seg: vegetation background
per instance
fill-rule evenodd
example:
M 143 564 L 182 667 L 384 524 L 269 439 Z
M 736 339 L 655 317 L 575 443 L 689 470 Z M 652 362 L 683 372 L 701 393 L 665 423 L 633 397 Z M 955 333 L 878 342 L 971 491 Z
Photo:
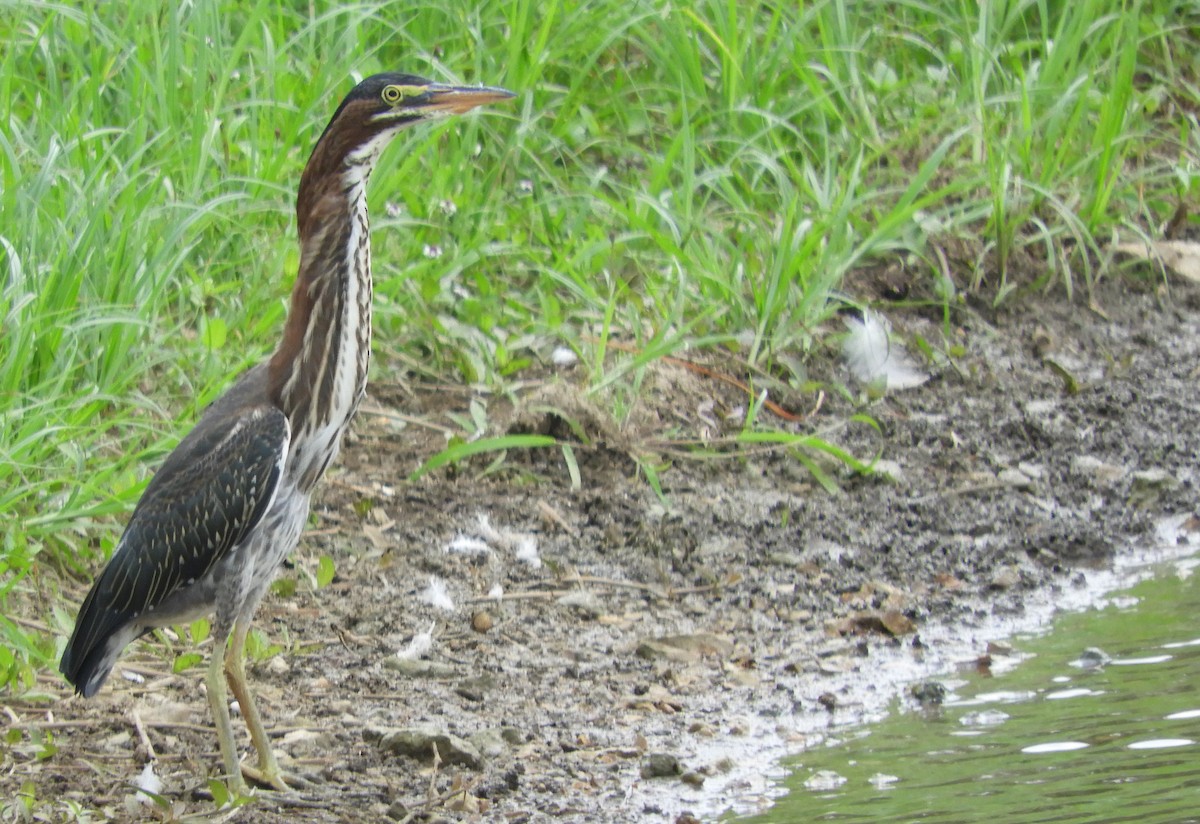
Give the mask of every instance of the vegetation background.
M 919 281 L 914 297 L 944 308 L 946 339 L 921 342 L 927 357 L 952 357 L 951 316 L 961 300 L 1014 301 L 1031 289 L 1082 302 L 1097 279 L 1115 274 L 1112 241 L 1192 231 L 1200 183 L 1200 6 L 1193 0 L 818 2 L 464 2 L 48 2 L 0 0 L 0 633 L 0 685 L 29 696 L 56 659 L 75 616 L 60 591 L 68 578 L 86 579 L 108 553 L 154 466 L 237 372 L 268 354 L 277 340 L 298 258 L 292 200 L 303 163 L 335 104 L 359 77 L 397 69 L 447 81 L 501 85 L 519 93 L 516 103 L 410 136 L 386 154 L 371 189 L 377 282 L 376 375 L 413 373 L 504 392 L 540 369 L 556 346 L 579 354 L 586 386 L 621 421 L 648 362 L 683 349 L 733 352 L 758 384 L 806 385 L 805 358 L 827 347 L 845 276 L 870 267 L 901 264 Z M 761 436 L 768 425 L 749 416 L 745 427 Z

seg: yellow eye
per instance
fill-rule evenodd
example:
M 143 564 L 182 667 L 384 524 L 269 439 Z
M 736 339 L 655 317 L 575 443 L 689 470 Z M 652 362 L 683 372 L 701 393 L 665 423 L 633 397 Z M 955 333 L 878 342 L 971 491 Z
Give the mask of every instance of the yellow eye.
M 385 102 L 389 104 L 394 104 L 400 101 L 404 96 L 403 92 L 400 87 L 393 85 L 389 85 L 384 88 L 382 92 L 382 97 Z

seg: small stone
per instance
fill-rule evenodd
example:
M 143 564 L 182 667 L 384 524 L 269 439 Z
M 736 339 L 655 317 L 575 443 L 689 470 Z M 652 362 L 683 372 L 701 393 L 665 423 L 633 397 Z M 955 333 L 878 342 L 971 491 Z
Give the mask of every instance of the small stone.
M 989 584 L 990 588 L 1000 590 L 1007 590 L 1017 585 L 1020 581 L 1020 573 L 1014 566 L 1004 566 L 997 570 L 994 574 Z
M 455 677 L 458 673 L 457 669 L 451 665 L 423 660 L 414 660 L 390 656 L 382 661 L 385 668 L 392 670 L 405 677 L 417 679 L 442 679 Z
M 1000 483 L 1017 489 L 1026 490 L 1033 488 L 1033 480 L 1024 473 L 1017 469 L 1011 468 L 1006 468 L 999 472 L 997 478 Z
M 670 753 L 657 752 L 648 754 L 643 761 L 640 772 L 642 778 L 647 779 L 681 776 L 682 768 L 678 758 Z
M 132 740 L 132 735 L 127 731 L 120 731 L 101 740 L 100 746 L 103 751 L 109 752 L 127 749 L 130 745 Z
M 767 554 L 766 561 L 770 564 L 783 567 L 799 569 L 805 562 L 804 556 L 796 552 L 774 551 Z
M 707 633 L 698 633 L 690 635 L 665 636 L 653 639 L 646 639 L 639 643 L 636 652 L 637 656 L 649 660 L 661 659 L 681 663 L 693 662 L 707 656 L 726 657 L 733 653 L 733 643 L 719 636 Z
M 300 752 L 306 752 L 327 751 L 336 745 L 335 739 L 327 731 L 303 730 L 294 730 L 286 734 L 280 743 L 282 748 L 293 755 Z
M 598 597 L 592 592 L 588 590 L 575 590 L 557 599 L 558 605 L 570 608 L 587 618 L 593 619 L 605 612 Z
M 479 610 L 474 612 L 471 618 L 471 624 L 473 631 L 482 634 L 491 630 L 494 625 L 493 619 L 489 612 L 485 610 Z
M 482 703 L 484 699 L 482 692 L 469 686 L 460 685 L 453 690 L 461 697 L 469 701 L 476 703 Z
M 909 691 L 914 699 L 923 706 L 937 706 L 942 704 L 947 691 L 944 685 L 935 681 L 925 681 L 911 686 Z
M 1131 478 L 1134 489 L 1143 488 L 1168 488 L 1178 483 L 1172 474 L 1162 469 L 1151 469 L 1134 472 Z
M 430 726 L 388 730 L 377 728 L 366 728 L 362 734 L 366 743 L 374 743 L 383 751 L 424 761 L 432 760 L 434 746 L 443 763 L 462 764 L 470 769 L 477 769 L 481 766 L 482 758 L 477 748 L 467 740 Z
M 874 633 L 898 637 L 915 631 L 916 624 L 899 610 L 888 610 L 883 612 L 860 612 L 841 621 L 836 624 L 836 631 L 841 635 L 866 635 Z
M 503 754 L 508 748 L 508 742 L 505 737 L 505 730 L 501 728 L 491 728 L 482 730 L 470 736 L 468 740 L 479 752 L 484 758 L 494 758 Z
M 484 672 L 473 676 L 463 679 L 458 683 L 457 688 L 471 692 L 478 693 L 482 695 L 494 689 L 496 684 L 496 677 L 489 673 Z
M 897 637 L 909 634 L 915 631 L 916 627 L 915 622 L 903 613 L 898 610 L 889 610 L 884 612 L 881 618 L 882 624 L 892 636 Z
M 1022 461 L 1017 464 L 1017 469 L 1030 479 L 1035 481 L 1042 480 L 1045 476 L 1045 468 L 1041 465 Z
M 1111 662 L 1112 658 L 1104 651 L 1100 648 L 1096 647 L 1090 647 L 1085 649 L 1078 660 L 1074 663 L 1081 668 L 1086 669 L 1100 669 Z
M 1073 473 L 1089 478 L 1096 485 L 1106 487 L 1111 486 L 1120 480 L 1125 475 L 1125 470 L 1120 467 L 1105 462 L 1091 455 L 1081 455 L 1072 459 L 1070 466 Z
M 683 774 L 680 780 L 685 784 L 694 788 L 698 789 L 702 787 L 705 781 L 705 776 L 694 771 L 690 771 Z
M 1145 507 L 1154 505 L 1163 494 L 1178 484 L 1177 478 L 1160 468 L 1135 472 L 1131 475 L 1130 501 L 1134 506 Z

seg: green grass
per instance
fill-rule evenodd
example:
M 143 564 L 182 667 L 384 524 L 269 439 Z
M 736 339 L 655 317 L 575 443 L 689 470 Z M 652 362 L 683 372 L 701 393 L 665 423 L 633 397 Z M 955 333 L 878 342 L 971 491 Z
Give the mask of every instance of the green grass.
M 999 301 L 1031 283 L 1087 289 L 1108 271 L 1107 244 L 1117 232 L 1153 236 L 1180 202 L 1197 204 L 1198 14 L 1175 2 L 954 2 L 749 4 L 725 0 L 635 3 L 327 3 L 60 3 L 0 0 L 0 604 L 42 596 L 46 569 L 90 570 L 108 550 L 155 462 L 236 371 L 271 351 L 298 259 L 292 213 L 295 186 L 311 145 L 352 78 L 386 68 L 509 87 L 520 94 L 515 104 L 413 135 L 387 153 L 371 189 L 376 250 L 378 371 L 401 358 L 443 378 L 503 388 L 552 343 L 581 352 L 590 390 L 619 417 L 630 406 L 646 364 L 685 347 L 730 347 L 754 369 L 781 370 L 813 349 L 845 273 L 903 254 L 934 283 L 942 276 L 935 251 L 946 242 L 971 250 L 975 263 L 937 291 L 947 300 L 972 289 Z M 15 625 L 4 625 L 13 655 L 0 657 L 0 682 L 28 686 L 31 668 L 51 663 L 55 650 Z M 803 437 L 760 420 L 745 442 L 786 442 L 802 456 Z

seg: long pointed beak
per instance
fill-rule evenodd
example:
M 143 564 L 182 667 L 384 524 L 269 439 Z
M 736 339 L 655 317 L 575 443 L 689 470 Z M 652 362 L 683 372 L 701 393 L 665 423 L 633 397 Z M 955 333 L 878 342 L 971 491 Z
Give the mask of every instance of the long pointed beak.
M 445 111 L 455 114 L 461 114 L 482 105 L 490 104 L 514 98 L 517 94 L 499 87 L 466 87 L 437 84 L 431 84 L 425 88 L 419 108 L 426 110 Z

